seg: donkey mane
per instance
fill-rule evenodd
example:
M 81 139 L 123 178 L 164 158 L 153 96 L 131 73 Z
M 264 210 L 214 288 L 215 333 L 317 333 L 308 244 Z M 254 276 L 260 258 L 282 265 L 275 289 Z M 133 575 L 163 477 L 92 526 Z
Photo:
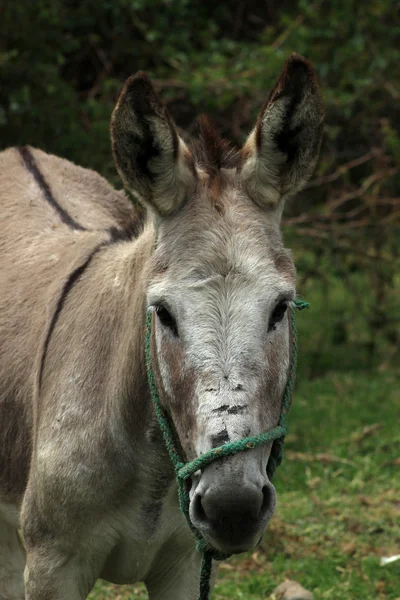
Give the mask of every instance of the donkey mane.
M 217 176 L 220 169 L 231 169 L 239 167 L 240 149 L 231 142 L 225 138 L 221 137 L 215 125 L 207 115 L 202 115 L 197 119 L 198 135 L 189 142 L 189 147 L 195 159 L 195 163 L 207 173 L 211 177 Z

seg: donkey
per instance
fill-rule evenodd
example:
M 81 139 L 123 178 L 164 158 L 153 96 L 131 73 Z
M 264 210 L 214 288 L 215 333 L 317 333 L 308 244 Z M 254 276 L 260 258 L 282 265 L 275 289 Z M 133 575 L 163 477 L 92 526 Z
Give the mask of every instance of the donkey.
M 116 166 L 126 187 L 135 194 L 146 211 L 130 202 L 123 191 L 116 192 L 98 174 L 28 147 L 10 149 L 0 154 L 1 233 L 0 342 L 0 600 L 83 600 L 99 578 L 122 584 L 145 581 L 151 600 L 195 600 L 198 591 L 200 559 L 193 536 L 179 509 L 174 474 L 151 403 L 145 364 L 145 312 L 152 310 L 151 360 L 162 404 L 172 423 L 183 454 L 189 461 L 219 445 L 268 430 L 277 424 L 290 359 L 290 334 L 287 307 L 295 297 L 295 268 L 289 251 L 282 246 L 280 221 L 285 199 L 303 187 L 313 172 L 318 156 L 323 124 L 323 100 L 310 62 L 294 53 L 287 61 L 242 150 L 236 150 L 218 135 L 208 119 L 200 120 L 200 138 L 191 145 L 184 142 L 147 76 L 140 72 L 127 80 L 111 118 L 111 137 Z M 216 461 L 190 479 L 190 520 L 214 548 L 225 553 L 239 553 L 257 546 L 274 510 L 277 495 L 266 470 L 271 444 Z

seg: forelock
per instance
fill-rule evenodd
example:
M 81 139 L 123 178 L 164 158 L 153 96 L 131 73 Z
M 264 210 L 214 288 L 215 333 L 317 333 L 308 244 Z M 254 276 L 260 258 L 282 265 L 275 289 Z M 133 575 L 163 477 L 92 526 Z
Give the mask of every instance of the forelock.
M 215 177 L 221 169 L 235 169 L 239 164 L 240 150 L 230 141 L 220 136 L 213 122 L 207 116 L 203 115 L 198 118 L 198 136 L 190 141 L 190 148 L 194 157 L 197 166 L 204 170 L 210 177 Z

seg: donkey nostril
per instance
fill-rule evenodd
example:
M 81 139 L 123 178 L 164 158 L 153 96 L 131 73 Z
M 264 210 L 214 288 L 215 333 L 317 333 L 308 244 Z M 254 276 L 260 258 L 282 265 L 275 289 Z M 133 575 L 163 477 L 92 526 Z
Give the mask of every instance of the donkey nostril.
M 260 517 L 268 513 L 272 513 L 275 506 L 275 488 L 271 485 L 265 485 L 262 490 L 263 495 L 263 499 L 260 511 Z
M 200 494 L 196 494 L 196 495 L 193 501 L 193 509 L 196 520 L 203 522 L 207 520 L 206 514 L 202 504 L 202 497 Z

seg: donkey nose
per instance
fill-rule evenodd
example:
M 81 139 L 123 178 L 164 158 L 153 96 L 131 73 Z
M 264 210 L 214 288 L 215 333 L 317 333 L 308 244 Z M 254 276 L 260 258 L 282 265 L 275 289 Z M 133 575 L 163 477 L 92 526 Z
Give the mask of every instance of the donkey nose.
M 219 524 L 220 522 L 238 521 L 243 523 L 263 520 L 264 515 L 272 510 L 275 504 L 275 497 L 273 485 L 269 483 L 261 489 L 254 487 L 246 487 L 239 491 L 230 490 L 229 493 L 221 494 L 221 491 L 215 488 L 206 490 L 203 496 L 199 498 L 201 509 L 207 522 Z
M 242 552 L 251 548 L 258 542 L 269 519 L 273 512 L 276 501 L 275 487 L 269 482 L 262 489 L 255 486 L 244 486 L 239 489 L 220 490 L 217 486 L 209 488 L 200 493 L 196 493 L 191 504 L 191 518 L 193 523 L 211 542 L 216 548 L 224 552 L 233 553 Z

